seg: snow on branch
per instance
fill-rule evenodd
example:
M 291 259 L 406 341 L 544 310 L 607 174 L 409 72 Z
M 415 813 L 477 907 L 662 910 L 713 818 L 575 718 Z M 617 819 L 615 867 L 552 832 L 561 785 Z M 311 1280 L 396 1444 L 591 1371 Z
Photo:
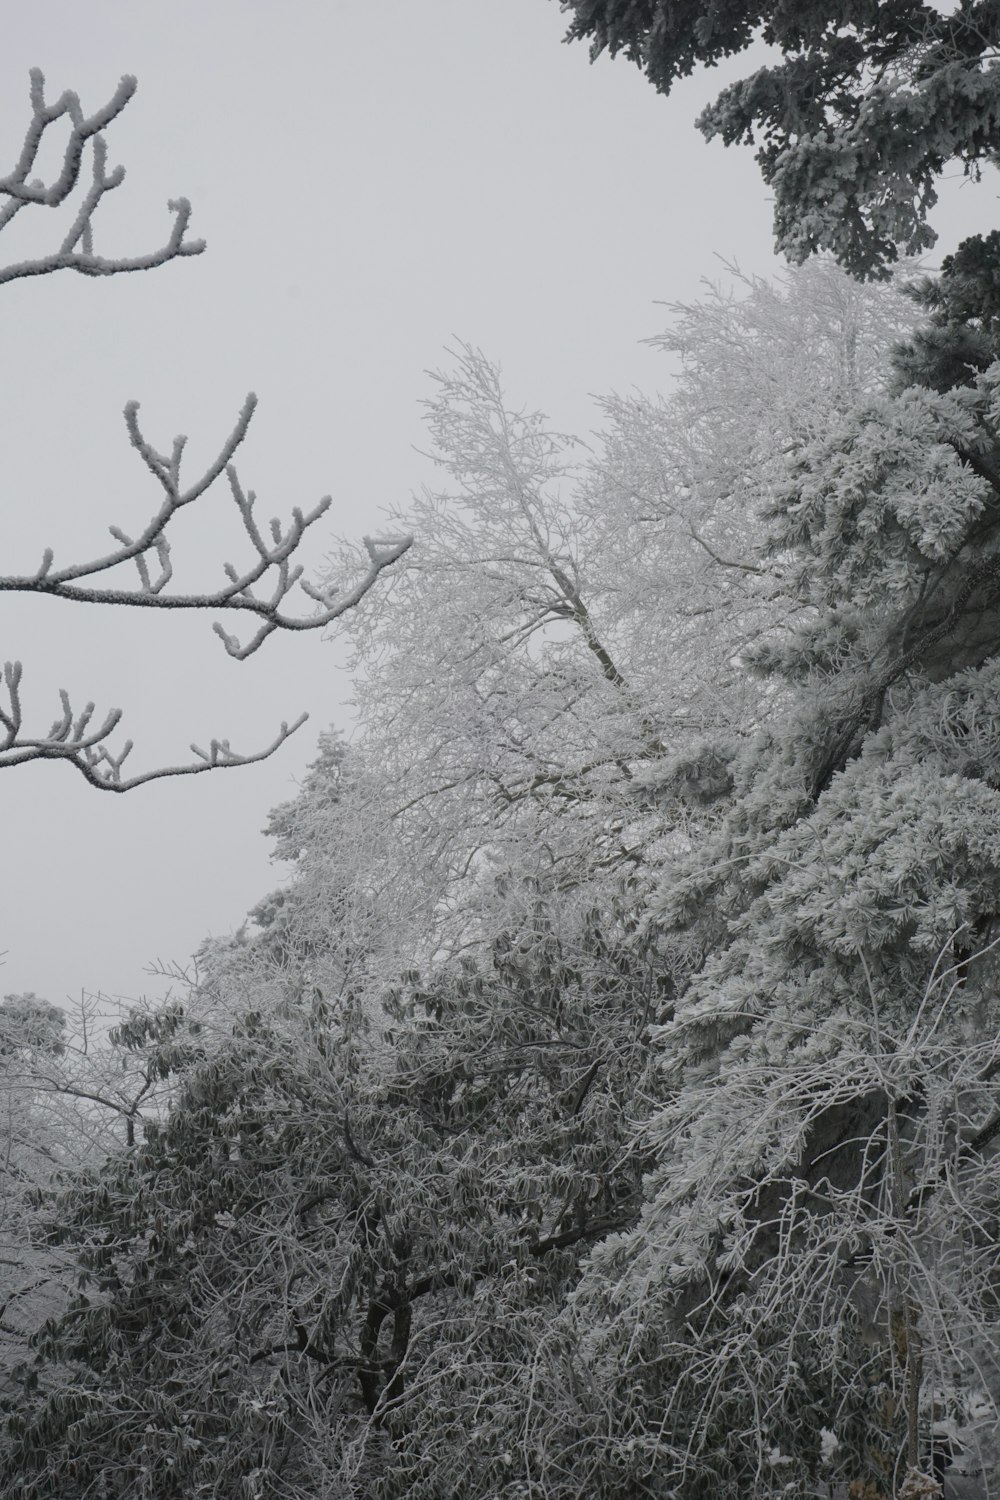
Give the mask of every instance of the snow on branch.
M 187 438 L 176 436 L 169 456 L 152 448 L 138 425 L 139 403 L 129 401 L 124 413 L 130 441 L 164 492 L 162 502 L 135 538 L 116 525 L 107 528 L 119 546 L 90 561 L 56 567 L 54 549 L 47 547 L 34 573 L 0 576 L 0 591 L 42 594 L 79 603 L 172 609 L 213 609 L 252 614 L 260 623 L 245 645 L 217 623 L 214 627 L 230 655 L 241 661 L 255 652 L 274 630 L 310 630 L 324 627 L 358 603 L 384 569 L 399 559 L 412 543 L 412 536 L 363 540 L 370 565 L 356 586 L 341 594 L 336 589 L 315 587 L 302 577 L 303 566 L 289 563 L 308 528 L 325 514 L 332 502 L 328 494 L 306 513 L 294 506 L 291 520 L 285 526 L 275 517 L 262 529 L 254 512 L 256 493 L 242 488 L 232 460 L 247 432 L 258 398 L 250 392 L 220 452 L 204 472 L 190 484 L 181 484 L 181 462 Z M 214 591 L 192 593 L 166 593 L 173 578 L 171 544 L 166 533 L 171 520 L 183 508 L 197 501 L 224 472 L 233 500 L 255 555 L 239 571 L 231 561 L 222 564 L 227 582 Z M 136 564 L 138 587 L 89 586 L 80 582 L 129 562 Z M 307 616 L 290 614 L 281 607 L 296 584 L 315 607 Z M 255 591 L 263 580 L 264 592 Z
M 42 594 L 79 603 L 172 609 L 214 609 L 252 614 L 259 623 L 245 644 L 218 623 L 214 627 L 229 655 L 240 661 L 248 657 L 276 630 L 311 630 L 324 627 L 360 602 L 384 569 L 399 559 L 412 543 L 410 535 L 381 540 L 363 538 L 370 565 L 357 583 L 346 591 L 316 587 L 303 578 L 303 565 L 290 561 L 308 529 L 327 512 L 332 498 L 326 495 L 308 513 L 295 506 L 285 526 L 275 517 L 264 529 L 255 514 L 255 493 L 242 487 L 232 460 L 246 435 L 257 401 L 251 392 L 215 460 L 190 484 L 182 483 L 181 470 L 186 437 L 176 436 L 168 456 L 155 450 L 138 427 L 138 402 L 129 402 L 124 413 L 130 441 L 164 492 L 161 504 L 135 538 L 115 524 L 108 528 L 118 546 L 91 561 L 56 567 L 54 550 L 48 547 L 33 573 L 0 576 L 0 591 Z M 45 737 L 24 737 L 19 692 L 21 664 L 7 663 L 3 683 L 7 706 L 0 711 L 0 769 L 34 759 L 69 759 L 93 786 L 121 792 L 152 779 L 250 763 L 270 756 L 308 717 L 305 713 L 290 727 L 284 722 L 276 739 L 263 751 L 249 756 L 235 753 L 227 740 L 212 740 L 207 752 L 192 744 L 197 761 L 122 779 L 122 764 L 133 746 L 130 740 L 116 756 L 105 742 L 120 721 L 121 710 L 112 709 L 98 729 L 91 729 L 93 703 L 75 718 L 66 692 L 61 693 L 63 713 Z M 239 570 L 231 561 L 223 564 L 227 583 L 207 593 L 169 593 L 174 568 L 167 528 L 176 513 L 196 501 L 224 474 L 254 555 Z M 92 586 L 82 582 L 131 561 L 139 574 L 137 587 Z M 288 613 L 282 606 L 296 584 L 315 607 L 306 615 Z
M 256 496 L 242 487 L 232 460 L 246 435 L 257 401 L 251 392 L 213 463 L 191 483 L 181 481 L 185 436 L 175 438 L 168 455 L 155 450 L 138 425 L 139 403 L 130 401 L 123 412 L 130 442 L 163 492 L 159 506 L 135 537 L 115 524 L 108 528 L 116 547 L 93 560 L 56 567 L 54 548 L 47 547 L 34 572 L 0 576 L 0 591 L 42 594 L 79 603 L 172 609 L 213 609 L 253 615 L 254 630 L 245 643 L 218 623 L 214 627 L 231 657 L 246 659 L 276 630 L 310 630 L 324 627 L 360 602 L 382 571 L 405 553 L 413 538 L 364 539 L 369 565 L 360 580 L 345 592 L 309 584 L 293 557 L 307 530 L 329 509 L 329 495 L 306 513 L 296 506 L 284 527 L 276 517 L 262 528 L 254 511 Z M 105 194 L 121 185 L 126 173 L 120 165 L 109 171 L 103 130 L 122 112 L 136 90 L 136 79 L 126 74 L 106 105 L 85 117 L 77 93 L 66 90 L 54 104 L 46 104 L 43 73 L 31 70 L 31 119 L 16 167 L 0 181 L 0 233 L 28 206 L 58 208 L 79 185 L 87 148 L 91 147 L 92 175 L 71 225 L 55 253 L 0 268 L 0 283 L 70 268 L 91 277 L 152 269 L 178 257 L 201 254 L 205 241 L 185 239 L 192 209 L 185 198 L 169 200 L 175 222 L 162 249 L 130 258 L 104 258 L 93 253 L 93 216 Z M 24 732 L 20 690 L 22 664 L 7 662 L 0 687 L 0 769 L 32 760 L 55 759 L 71 762 L 91 784 L 104 790 L 125 791 L 152 779 L 248 764 L 269 757 L 307 718 L 306 714 L 280 731 L 268 748 L 246 756 L 233 751 L 227 739 L 212 740 L 207 751 L 193 744 L 194 762 L 123 778 L 122 765 L 133 747 L 130 740 L 115 754 L 107 743 L 122 718 L 121 709 L 111 709 L 97 728 L 93 727 L 94 703 L 75 715 L 66 692 L 61 690 L 62 714 L 44 736 Z M 242 568 L 224 562 L 225 584 L 210 592 L 169 592 L 174 573 L 168 528 L 176 513 L 198 500 L 224 474 L 252 553 Z M 60 169 L 50 184 L 31 176 L 47 129 L 65 116 L 70 126 Z M 131 562 L 139 577 L 135 587 L 95 586 L 88 580 Z M 314 606 L 308 614 L 290 614 L 283 605 L 296 585 Z
M 190 763 L 155 769 L 125 778 L 121 770 L 134 745 L 129 739 L 115 755 L 106 742 L 121 721 L 122 709 L 110 708 L 97 729 L 91 729 L 95 706 L 91 701 L 75 716 L 66 690 L 60 690 L 62 713 L 46 734 L 35 738 L 24 734 L 20 687 L 23 667 L 20 661 L 4 663 L 0 712 L 0 769 L 34 760 L 63 760 L 75 766 L 89 783 L 101 790 L 124 792 L 152 780 L 250 764 L 268 758 L 309 718 L 304 712 L 290 725 L 283 721 L 278 734 L 266 749 L 247 755 L 233 751 L 228 740 L 211 740 L 208 752 L 193 743 L 190 747 L 196 759 Z
M 17 262 L 0 269 L 0 283 L 68 268 L 94 277 L 155 268 L 179 257 L 201 254 L 205 247 L 205 240 L 185 240 L 192 206 L 185 198 L 168 199 L 168 208 L 175 218 L 167 241 L 160 249 L 139 256 L 107 258 L 93 253 L 93 217 L 105 194 L 122 185 L 126 170 L 120 165 L 108 171 L 107 146 L 101 131 L 123 111 L 137 88 L 136 78 L 125 74 L 108 104 L 85 117 L 77 94 L 67 89 L 53 105 L 46 104 L 44 78 L 40 69 L 30 70 L 32 116 L 16 166 L 7 176 L 0 179 L 0 233 L 28 206 L 56 208 L 63 204 L 79 183 L 87 146 L 91 145 L 92 175 L 76 214 L 58 249 L 47 255 Z M 47 129 L 65 116 L 71 122 L 60 171 L 51 184 L 31 175 Z

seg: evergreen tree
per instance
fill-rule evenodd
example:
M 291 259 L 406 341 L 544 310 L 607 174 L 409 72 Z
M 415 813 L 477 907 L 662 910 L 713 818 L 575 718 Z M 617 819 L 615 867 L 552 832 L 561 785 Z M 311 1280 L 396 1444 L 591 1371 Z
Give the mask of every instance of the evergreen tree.
M 1000 151 L 1000 12 L 993 0 L 962 0 L 951 14 L 917 0 L 762 0 L 716 0 L 709 5 L 692 0 L 563 0 L 562 8 L 574 14 L 566 39 L 590 39 L 592 56 L 621 53 L 640 66 L 657 89 L 667 94 L 679 78 L 745 50 L 758 38 L 779 50 L 781 58 L 724 90 L 697 122 L 706 137 L 754 145 L 764 180 L 774 193 L 776 246 L 796 262 L 824 248 L 859 276 L 882 276 L 900 251 L 915 255 L 935 242 L 926 217 L 936 200 L 935 181 L 949 162 L 959 161 L 972 177 Z
M 81 1276 L 68 1310 L 44 1324 L 20 1373 L 20 1395 L 6 1395 L 7 1441 L 0 1463 L 0 1493 L 41 1500 L 151 1496 L 437 1496 L 442 1471 L 457 1492 L 480 1493 L 507 1474 L 498 1440 L 511 1429 L 520 1377 L 574 1280 L 583 1250 L 610 1227 L 635 1221 L 644 1160 L 633 1148 L 625 1102 L 653 1086 L 642 1038 L 655 998 L 610 915 L 592 914 L 572 945 L 551 930 L 538 903 L 533 937 L 498 942 L 488 962 L 467 962 L 423 985 L 414 974 L 389 997 L 381 1023 L 395 1028 L 391 1047 L 349 995 L 327 1001 L 319 991 L 247 1011 L 209 1038 L 178 1011 L 122 1029 L 119 1042 L 142 1053 L 149 1071 L 178 1074 L 167 1116 L 147 1123 L 142 1142 L 73 1182 L 46 1210 L 51 1240 L 75 1247 Z
M 877 1468 L 900 1423 L 880 1395 L 896 1376 L 879 1316 L 908 1317 L 923 1281 L 897 1248 L 878 1173 L 890 1130 L 905 1143 L 908 1196 L 944 1166 L 959 1095 L 973 1158 L 987 1123 L 990 1055 L 937 1018 L 956 961 L 971 997 L 995 875 L 989 798 L 966 735 L 962 772 L 934 770 L 923 705 L 956 685 L 905 663 L 899 621 L 929 570 L 942 600 L 962 597 L 962 565 L 948 552 L 982 515 L 986 482 L 964 464 L 988 415 L 987 386 L 882 395 L 875 375 L 892 335 L 912 332 L 898 302 L 819 262 L 785 281 L 682 310 L 672 341 L 685 365 L 677 401 L 609 400 L 607 437 L 570 496 L 547 483 L 555 450 L 541 420 L 502 404 L 495 373 L 470 350 L 431 411 L 458 492 L 425 499 L 426 546 L 407 555 L 376 610 L 355 624 L 363 725 L 350 748 L 328 736 L 298 798 L 273 814 L 270 829 L 292 873 L 235 940 L 209 945 L 185 1009 L 134 1021 L 119 1043 L 172 1092 L 131 1146 L 67 1185 L 40 1220 L 83 1277 L 71 1307 L 39 1330 L 5 1406 L 9 1443 L 0 1490 L 50 1500 L 93 1493 L 316 1497 L 553 1496 L 751 1492 L 772 1450 L 804 1480 L 818 1466 L 819 1439 L 796 1449 L 787 1434 L 828 1422 L 851 1478 Z M 963 1349 L 989 1328 L 989 1254 L 959 1228 L 933 1263 L 957 1304 L 969 1298 Z M 873 905 L 861 961 L 841 934 L 884 859 L 895 905 Z M 855 723 L 871 672 L 900 669 L 884 692 L 882 777 L 869 785 L 874 708 Z M 901 1052 L 934 1073 L 935 1088 L 893 1102 L 883 1080 Z M 971 644 L 974 622 L 942 602 L 947 628 L 927 649 Z M 988 1229 L 989 1182 L 963 1177 L 963 1207 Z M 728 1253 L 732 1268 L 701 1307 L 697 1269 Z M 868 980 L 897 987 L 874 1032 L 864 1001 Z M 947 841 L 956 887 L 944 899 L 928 848 Z M 905 1046 L 906 1004 L 923 985 L 925 1027 Z M 451 580 L 447 613 L 428 607 L 428 579 Z M 948 832 L 954 780 L 976 797 Z M 805 1193 L 836 1199 L 826 1218 L 802 1208 Z M 870 1332 L 835 1341 L 864 1304 Z M 980 717 L 974 755 L 985 764 L 991 742 Z M 845 1239 L 868 1266 L 839 1268 Z M 798 1148 L 836 1165 L 795 1167 Z M 479 704 L 472 725 L 456 712 L 455 698 Z M 780 1384 L 789 1356 L 803 1378 Z
M 782 686 L 781 710 L 730 763 L 732 783 L 716 830 L 663 878 L 647 928 L 676 984 L 677 1002 L 655 1041 L 672 1099 L 643 1132 L 659 1159 L 641 1224 L 597 1248 L 566 1313 L 563 1336 L 588 1370 L 578 1402 L 539 1424 L 549 1453 L 570 1428 L 594 1464 L 590 1493 L 707 1496 L 809 1492 L 821 1478 L 869 1483 L 892 1495 L 925 1460 L 937 1418 L 958 1424 L 995 1481 L 999 1329 L 992 1247 L 1000 1198 L 996 925 L 1000 912 L 1000 736 L 997 728 L 1000 454 L 988 245 L 953 258 L 940 282 L 918 293 L 934 317 L 898 354 L 889 393 L 865 403 L 826 433 L 795 446 L 766 514 L 769 542 L 801 604 L 782 629 L 747 651 L 747 662 Z

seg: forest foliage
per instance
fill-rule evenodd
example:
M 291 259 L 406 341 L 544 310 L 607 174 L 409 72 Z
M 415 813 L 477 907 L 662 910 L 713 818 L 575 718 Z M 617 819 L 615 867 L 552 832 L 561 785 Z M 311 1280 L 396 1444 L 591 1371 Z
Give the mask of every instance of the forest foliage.
M 858 278 L 857 245 L 804 234 L 844 259 L 816 256 L 772 281 L 740 276 L 669 312 L 659 343 L 678 366 L 669 396 L 606 396 L 596 437 L 572 439 L 505 394 L 500 370 L 471 345 L 453 348 L 425 405 L 440 482 L 386 524 L 417 539 L 338 629 L 350 640 L 359 728 L 349 742 L 330 730 L 297 797 L 273 811 L 268 830 L 286 874 L 234 938 L 208 943 L 175 999 L 94 1042 L 34 996 L 9 997 L 0 1012 L 0 1066 L 5 1094 L 0 1493 L 39 1500 L 141 1497 L 578 1500 L 818 1497 L 839 1483 L 864 1500 L 932 1496 L 952 1451 L 987 1493 L 1000 1482 L 1000 1309 L 996 1249 L 1000 1211 L 1000 658 L 1000 233 L 969 240 L 932 275 L 904 258 L 887 280 Z M 719 30 L 685 30 L 689 6 L 576 5 L 576 32 L 642 60 L 660 84 L 770 28 L 790 67 L 834 42 L 919 94 L 940 51 L 990 19 L 966 3 L 947 35 L 908 0 L 895 7 L 717 7 Z M 998 79 L 989 32 L 951 66 L 978 100 Z M 836 87 L 845 131 L 879 89 L 857 65 Z M 322 587 L 332 595 L 365 559 L 348 540 L 331 550 Z M 625 21 L 647 13 L 651 33 L 629 37 Z
M 767 61 L 748 76 L 727 86 L 696 122 L 706 138 L 754 146 L 764 182 L 773 193 L 776 246 L 795 263 L 825 249 L 857 276 L 882 278 L 901 253 L 918 254 L 937 240 L 927 217 L 937 201 L 936 181 L 946 166 L 956 162 L 976 181 L 1000 148 L 1000 81 L 995 64 L 1000 37 L 1000 12 L 993 0 L 963 0 L 944 6 L 906 0 L 700 0 L 561 0 L 561 8 L 573 15 L 566 40 L 590 40 L 591 57 L 621 54 L 640 67 L 657 90 L 667 94 L 678 80 L 764 42 L 770 48 Z

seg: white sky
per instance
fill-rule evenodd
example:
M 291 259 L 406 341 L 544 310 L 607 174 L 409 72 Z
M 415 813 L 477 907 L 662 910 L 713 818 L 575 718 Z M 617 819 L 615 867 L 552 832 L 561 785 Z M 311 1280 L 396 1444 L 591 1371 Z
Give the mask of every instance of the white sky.
M 332 534 L 379 530 L 379 511 L 430 480 L 418 405 L 453 338 L 467 339 L 501 362 L 512 400 L 546 410 L 561 429 L 587 434 L 596 421 L 589 393 L 668 385 L 669 366 L 639 341 L 665 325 L 657 300 L 690 300 L 719 269 L 714 252 L 760 273 L 772 269 L 770 209 L 751 154 L 707 145 L 692 124 L 699 110 L 747 61 L 687 80 L 667 102 L 624 62 L 589 67 L 585 47 L 560 45 L 567 20 L 552 0 L 188 0 L 138 6 L 134 0 L 44 0 L 7 8 L 0 65 L 0 176 L 13 166 L 28 119 L 28 67 L 44 69 L 51 97 L 72 86 L 88 112 L 107 100 L 124 71 L 138 75 L 140 91 L 108 134 L 110 163 L 124 162 L 129 177 L 96 219 L 98 253 L 143 253 L 164 240 L 169 196 L 188 195 L 207 253 L 147 274 L 94 281 L 66 273 L 3 286 L 0 569 L 28 572 L 49 544 L 63 562 L 106 552 L 108 524 L 137 528 L 159 502 L 153 483 L 126 442 L 120 409 L 134 397 L 155 446 L 188 432 L 192 472 L 220 444 L 250 388 L 261 402 L 238 466 L 267 517 L 333 493 L 332 523 L 320 523 L 302 560 L 319 564 Z M 11 595 L 0 596 L 0 658 L 22 658 L 27 712 L 43 733 L 66 686 L 75 704 L 122 705 L 135 769 L 189 759 L 188 742 L 229 735 L 236 749 L 256 749 L 305 707 L 312 719 L 275 758 L 256 767 L 152 784 L 121 797 L 94 791 L 70 767 L 37 763 L 0 776 L 0 992 L 32 989 L 61 1004 L 87 990 L 132 998 L 164 989 L 145 969 L 153 959 L 184 961 L 208 933 L 228 933 L 279 877 L 260 831 L 270 806 L 291 796 L 325 724 L 348 724 L 350 687 L 338 648 L 314 634 L 276 635 L 247 663 L 233 663 L 211 631 L 212 615 L 103 610 Z M 216 586 L 224 559 L 240 562 L 238 522 L 221 488 L 176 530 L 175 563 L 181 584 Z M 997 193 L 952 184 L 942 193 L 941 250 L 992 221 Z M 0 238 L 0 265 L 18 257 Z

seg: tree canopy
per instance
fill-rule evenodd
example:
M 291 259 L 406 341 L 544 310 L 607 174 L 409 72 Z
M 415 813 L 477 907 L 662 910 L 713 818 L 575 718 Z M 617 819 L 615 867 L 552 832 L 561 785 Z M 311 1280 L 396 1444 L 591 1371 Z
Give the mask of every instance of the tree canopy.
M 949 11 L 915 0 L 838 0 L 775 0 L 761 4 L 722 0 L 707 5 L 690 0 L 563 0 L 562 8 L 573 14 L 566 40 L 590 40 L 591 57 L 621 54 L 638 65 L 658 91 L 668 94 L 677 80 L 763 41 L 781 55 L 723 91 L 697 121 L 705 137 L 754 146 L 764 180 L 774 193 L 776 246 L 794 262 L 825 249 L 856 275 L 881 277 L 900 254 L 919 254 L 937 238 L 926 219 L 936 200 L 935 182 L 948 163 L 959 162 L 973 176 L 1000 151 L 1000 14 L 992 0 L 964 0 Z
M 350 745 L 330 735 L 300 793 L 270 824 L 293 878 L 259 904 L 241 935 L 209 945 L 184 1006 L 123 1028 L 118 1043 L 142 1075 L 167 1080 L 169 1111 L 49 1202 L 47 1232 L 84 1278 L 11 1383 L 9 1484 L 41 1497 L 156 1485 L 161 1493 L 467 1495 L 740 1495 L 769 1475 L 885 1480 L 887 1466 L 925 1452 L 930 1392 L 941 1390 L 964 1432 L 994 1386 L 988 1228 L 993 1202 L 989 922 L 997 888 L 988 671 L 971 663 L 990 585 L 966 565 L 986 493 L 965 455 L 987 456 L 991 386 L 892 388 L 894 342 L 920 364 L 914 305 L 894 292 L 860 287 L 827 262 L 676 309 L 661 342 L 682 356 L 679 390 L 667 400 L 609 398 L 602 443 L 587 455 L 505 398 L 497 371 L 468 347 L 438 377 L 427 415 L 445 485 L 398 519 L 421 537 L 367 613 L 351 617 L 361 729 Z M 329 559 L 331 577 L 353 565 L 346 543 Z
M 792 259 L 833 248 L 773 283 L 746 277 L 673 309 L 658 343 L 680 360 L 673 394 L 604 398 L 602 431 L 583 445 L 508 398 L 498 368 L 467 344 L 435 375 L 426 418 L 441 481 L 390 523 L 416 535 L 366 609 L 337 622 L 353 647 L 358 728 L 350 743 L 329 732 L 297 796 L 273 812 L 269 829 L 289 873 L 231 938 L 207 942 L 179 1000 L 128 1017 L 93 1060 L 36 996 L 11 997 L 0 1018 L 11 1146 L 10 1355 L 0 1367 L 0 1493 L 38 1500 L 210 1495 L 223 1500 L 621 1500 L 806 1500 L 842 1485 L 852 1500 L 940 1500 L 946 1458 L 959 1450 L 987 1493 L 1000 1482 L 1000 999 L 1000 236 L 969 240 L 931 277 L 913 267 L 875 287 L 901 245 L 922 246 L 933 173 L 953 155 L 974 166 L 993 150 L 995 7 L 961 4 L 953 17 L 902 2 L 829 8 L 578 4 L 574 33 L 635 57 L 659 85 L 749 44 L 758 30 L 786 59 L 716 106 L 738 137 L 764 119 L 763 167 L 782 192 Z M 40 1165 L 32 1145 L 46 1100 L 111 1114 L 105 1149 Z M 363 562 L 356 543 L 336 544 L 320 588 L 331 597 Z
M 168 453 L 159 451 L 140 427 L 138 401 L 128 401 L 123 414 L 129 443 L 161 493 L 161 500 L 134 536 L 115 523 L 108 528 L 115 547 L 83 562 L 55 561 L 55 548 L 46 547 L 39 562 L 26 573 L 0 572 L 0 593 L 23 593 L 85 605 L 164 610 L 211 610 L 244 619 L 252 631 L 243 641 L 217 621 L 213 627 L 229 656 L 240 662 L 255 653 L 276 630 L 300 631 L 321 628 L 354 607 L 407 548 L 410 538 L 364 541 L 366 561 L 360 574 L 334 596 L 311 585 L 294 558 L 307 531 L 323 517 L 332 503 L 328 495 L 306 512 L 296 505 L 284 526 L 277 517 L 262 525 L 254 491 L 241 485 L 234 460 L 245 438 L 258 401 L 251 391 L 213 461 L 196 478 L 182 471 L 187 436 L 175 436 Z M 91 279 L 152 270 L 205 251 L 205 240 L 187 238 L 192 210 L 186 197 L 167 202 L 174 220 L 165 246 L 138 256 L 96 254 L 94 220 L 105 198 L 125 181 L 125 167 L 108 168 L 106 132 L 136 94 L 136 78 L 125 74 L 108 102 L 87 116 L 72 89 L 49 103 L 41 69 L 30 74 L 31 117 L 15 168 L 0 180 L 0 234 L 29 216 L 76 202 L 74 215 L 56 251 L 17 260 L 0 269 L 0 284 L 70 270 Z M 123 711 L 114 707 L 96 719 L 93 701 L 74 711 L 68 690 L 59 690 L 60 713 L 46 733 L 24 722 L 21 661 L 5 661 L 0 678 L 0 771 L 41 759 L 71 765 L 95 788 L 120 794 L 158 778 L 243 766 L 270 757 L 309 716 L 282 725 L 271 744 L 257 753 L 241 754 L 224 738 L 211 738 L 206 750 L 192 743 L 192 762 L 129 774 L 123 770 L 134 744 L 111 745 Z M 228 560 L 222 566 L 225 583 L 211 591 L 185 591 L 174 588 L 173 525 L 180 511 L 200 501 L 224 474 L 251 556 L 238 567 Z M 54 141 L 52 127 L 69 126 L 50 181 L 32 175 Z M 288 599 L 298 588 L 312 607 L 306 614 L 289 608 Z M 128 587 L 116 569 L 135 566 L 136 578 Z M 81 195 L 81 172 L 89 157 L 92 179 Z

